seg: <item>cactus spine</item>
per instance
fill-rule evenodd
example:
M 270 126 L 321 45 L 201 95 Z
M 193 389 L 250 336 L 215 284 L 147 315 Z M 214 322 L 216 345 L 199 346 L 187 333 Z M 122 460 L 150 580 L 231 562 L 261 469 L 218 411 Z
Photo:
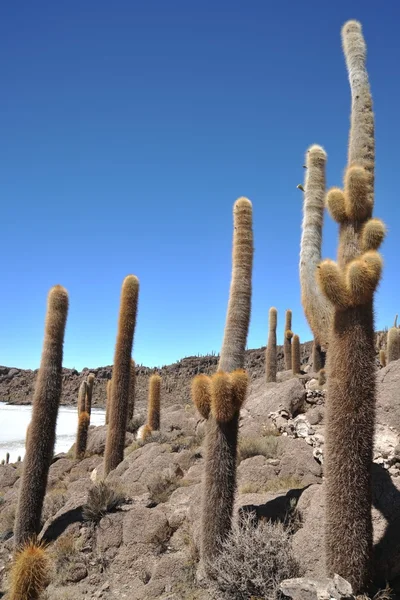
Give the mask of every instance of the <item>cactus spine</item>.
M 225 328 L 218 368 L 223 371 L 230 372 L 244 366 L 244 360 L 246 343 L 250 319 L 251 307 L 251 285 L 253 254 L 252 205 L 248 199 L 242 197 L 237 200 L 234 205 L 234 228 L 232 262 L 232 271 L 230 291 Z
M 327 299 L 315 283 L 315 274 L 317 267 L 321 260 L 322 231 L 323 223 L 325 187 L 325 178 L 326 154 L 323 148 L 317 145 L 312 145 L 306 153 L 305 188 L 304 197 L 302 231 L 300 255 L 300 276 L 302 305 L 307 319 L 317 344 L 326 349 L 328 345 L 328 340 L 333 311 Z
M 92 372 L 88 375 L 87 382 L 86 398 L 85 403 L 85 412 L 87 412 L 90 419 L 91 413 L 93 389 L 93 388 L 95 376 Z
M 79 388 L 78 397 L 78 414 L 82 413 L 80 412 L 85 412 L 86 406 L 87 387 L 87 383 L 84 379 L 84 381 L 82 381 Z
M 124 280 L 122 287 L 117 337 L 113 367 L 113 383 L 111 389 L 111 399 L 109 413 L 109 426 L 107 430 L 106 444 L 104 458 L 104 473 L 105 477 L 123 460 L 129 395 L 130 364 L 136 320 L 138 300 L 139 284 L 137 277 L 129 274 Z
M 387 337 L 387 363 L 400 359 L 400 330 L 397 326 L 397 320 L 398 316 L 396 316 L 393 327 L 388 330 Z
M 371 218 L 373 206 L 374 170 L 374 120 L 367 72 L 365 66 L 366 49 L 360 23 L 349 20 L 342 29 L 342 38 L 352 96 L 352 108 L 347 171 L 345 175 L 344 192 L 336 187 L 327 194 L 327 204 L 332 216 L 339 224 L 338 263 L 323 261 L 318 270 L 319 285 L 334 307 L 334 316 L 329 339 L 328 362 L 328 397 L 326 413 L 325 463 L 326 485 L 326 554 L 328 575 L 339 574 L 350 582 L 356 595 L 367 589 L 372 578 L 371 472 L 375 413 L 375 358 L 373 312 L 373 295 L 380 278 L 382 261 L 377 251 L 377 240 L 382 240 L 385 229 L 382 222 Z
M 234 205 L 234 224 L 232 274 L 224 337 L 217 372 L 211 379 L 201 374 L 195 378 L 192 388 L 193 400 L 203 418 L 207 418 L 206 429 L 206 456 L 202 495 L 201 557 L 207 573 L 207 566 L 220 549 L 220 545 L 230 531 L 236 485 L 236 459 L 239 412 L 245 397 L 248 379 L 243 369 L 251 306 L 251 286 L 253 251 L 252 210 L 251 202 L 245 198 L 239 198 Z
M 156 431 L 160 429 L 160 407 L 161 385 L 161 378 L 158 374 L 154 374 L 150 377 L 149 386 L 148 413 L 148 425 L 152 431 Z
M 293 337 L 292 344 L 292 371 L 293 375 L 295 375 L 300 374 L 301 370 L 300 346 L 300 339 L 298 335 L 294 335 Z
M 22 474 L 15 522 L 14 541 L 16 549 L 20 547 L 39 532 L 42 507 L 46 489 L 48 473 L 54 449 L 56 424 L 62 385 L 62 364 L 64 335 L 68 310 L 68 293 L 62 286 L 55 286 L 49 291 L 45 329 L 45 333 L 41 361 L 35 387 L 32 412 L 32 417 L 27 438 L 27 445 Z
M 11 585 L 9 595 L 9 600 L 38 600 L 49 583 L 49 577 L 50 562 L 45 548 L 35 542 L 31 541 L 21 548 L 15 556 L 11 572 Z
M 130 369 L 129 397 L 128 406 L 128 411 L 127 424 L 129 424 L 133 417 L 134 412 L 135 394 L 136 373 L 135 362 L 132 358 L 131 360 Z
M 284 344 L 284 354 L 285 370 L 291 370 L 292 368 L 291 342 L 293 336 L 292 329 L 292 311 L 287 309 L 285 316 Z
M 87 442 L 88 432 L 90 421 L 90 416 L 88 412 L 83 411 L 79 414 L 78 421 L 78 426 L 76 442 L 75 455 L 75 459 L 83 459 L 85 454 Z
M 272 307 L 269 311 L 269 328 L 268 343 L 266 351 L 266 376 L 267 382 L 276 382 L 277 370 L 277 358 L 276 339 L 277 317 L 277 309 Z

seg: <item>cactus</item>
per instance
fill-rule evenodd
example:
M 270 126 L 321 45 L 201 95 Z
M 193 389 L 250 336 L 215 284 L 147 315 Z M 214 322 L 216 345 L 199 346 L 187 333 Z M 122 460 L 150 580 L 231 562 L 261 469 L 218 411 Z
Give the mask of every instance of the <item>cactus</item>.
M 239 198 L 234 205 L 234 230 L 232 260 L 232 273 L 227 315 L 224 334 L 218 367 L 219 370 L 230 372 L 244 366 L 244 358 L 251 311 L 251 286 L 253 254 L 252 209 L 252 203 L 246 198 Z
M 134 412 L 135 394 L 136 373 L 135 362 L 133 359 L 131 359 L 130 370 L 129 394 L 128 408 L 127 425 L 129 424 L 133 417 Z
M 300 374 L 301 370 L 300 346 L 300 339 L 298 335 L 294 335 L 293 337 L 292 344 L 292 371 L 293 375 L 295 375 Z
M 139 288 L 139 281 L 134 275 L 128 275 L 124 280 L 122 287 L 117 337 L 113 367 L 113 384 L 111 390 L 111 399 L 109 413 L 109 425 L 107 432 L 104 460 L 104 477 L 123 460 L 129 395 L 130 364 L 136 320 Z
M 78 421 L 78 426 L 76 442 L 75 453 L 75 458 L 80 459 L 84 458 L 87 442 L 88 432 L 90 421 L 90 416 L 88 412 L 83 411 L 79 414 Z
M 1 461 L 1 465 L 5 465 L 5 459 L 2 459 Z
M 193 401 L 202 416 L 207 419 L 205 476 L 203 482 L 201 556 L 207 573 L 209 564 L 219 551 L 231 528 L 231 524 L 236 486 L 236 471 L 238 426 L 240 409 L 245 399 L 248 385 L 248 376 L 244 370 L 237 370 L 229 374 L 219 371 L 210 378 L 204 375 L 195 376 L 192 386 L 192 395 Z
M 45 547 L 34 541 L 30 541 L 19 550 L 15 555 L 10 575 L 11 583 L 9 594 L 9 600 L 38 600 L 49 583 L 49 579 L 50 561 Z
M 322 350 L 320 345 L 314 340 L 314 341 L 312 349 L 312 364 L 314 373 L 317 373 L 324 367 L 325 363 L 325 354 Z
M 277 358 L 276 339 L 277 317 L 277 309 L 272 307 L 269 311 L 269 328 L 268 343 L 266 351 L 266 378 L 267 382 L 276 382 L 277 370 Z
M 380 365 L 382 368 L 386 366 L 386 353 L 384 349 L 382 347 L 379 352 L 379 357 Z
M 285 317 L 284 342 L 284 354 L 285 370 L 292 370 L 291 342 L 293 335 L 292 330 L 291 332 L 292 326 L 292 310 L 286 310 Z
M 305 314 L 317 344 L 325 350 L 328 346 L 330 326 L 332 321 L 333 311 L 331 306 L 324 295 L 315 283 L 315 272 L 321 259 L 322 232 L 324 208 L 326 154 L 323 148 L 317 145 L 313 145 L 308 150 L 306 154 L 305 186 L 300 257 L 300 267 L 301 298 Z
M 17 458 L 17 462 L 21 462 L 21 456 L 18 456 Z
M 6 454 L 6 460 L 5 462 L 8 466 L 10 459 L 10 455 L 8 451 Z
M 148 411 L 148 418 L 147 423 L 152 431 L 156 431 L 160 429 L 160 406 L 161 384 L 161 378 L 158 374 L 154 374 L 150 377 L 149 388 Z
M 328 364 L 328 399 L 326 412 L 325 457 L 326 489 L 326 555 L 328 575 L 338 574 L 351 582 L 355 596 L 367 589 L 373 576 L 372 569 L 371 473 L 375 411 L 375 361 L 373 307 L 373 296 L 381 275 L 382 261 L 377 251 L 377 240 L 383 238 L 385 229 L 383 224 L 375 219 L 371 222 L 374 187 L 374 120 L 367 72 L 365 66 L 366 49 L 360 23 L 349 20 L 342 29 L 342 38 L 352 96 L 352 107 L 348 162 L 343 191 L 337 188 L 327 193 L 327 205 L 334 219 L 339 222 L 338 262 L 323 261 L 316 272 L 321 290 L 333 305 L 334 315 L 329 338 Z
M 82 413 L 80 412 L 85 412 L 86 407 L 87 385 L 87 381 L 83 380 L 80 385 L 78 395 L 78 414 Z
M 107 396 L 106 397 L 106 407 L 105 422 L 106 426 L 109 422 L 109 416 L 111 400 L 111 395 L 112 379 L 111 379 L 107 381 L 106 392 Z
M 87 382 L 86 398 L 85 405 L 85 412 L 87 412 L 90 419 L 92 402 L 93 388 L 95 376 L 92 372 L 88 375 Z
M 400 359 L 400 330 L 397 326 L 398 315 L 396 315 L 393 327 L 388 330 L 387 337 L 387 363 Z
M 54 449 L 56 426 L 62 383 L 62 366 L 64 334 L 68 310 L 68 294 L 62 286 L 55 286 L 49 291 L 45 329 L 45 334 L 41 361 L 34 392 L 32 414 L 21 480 L 15 523 L 14 539 L 15 547 L 19 547 L 39 532 L 42 508 L 46 489 L 48 473 Z
M 319 388 L 322 388 L 326 383 L 326 373 L 325 369 L 321 368 L 318 374 L 318 384 Z

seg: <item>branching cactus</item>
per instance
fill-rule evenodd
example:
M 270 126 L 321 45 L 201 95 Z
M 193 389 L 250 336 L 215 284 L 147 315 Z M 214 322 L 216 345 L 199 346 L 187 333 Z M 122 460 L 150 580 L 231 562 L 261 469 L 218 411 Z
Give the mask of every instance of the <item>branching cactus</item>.
M 295 375 L 300 374 L 301 370 L 301 364 L 300 343 L 300 339 L 298 335 L 294 335 L 293 337 L 292 344 L 292 371 L 293 375 Z
M 128 275 L 124 280 L 122 287 L 117 337 L 113 367 L 113 374 L 111 390 L 111 399 L 109 411 L 109 424 L 107 431 L 106 444 L 104 458 L 104 473 L 105 477 L 123 460 L 128 409 L 130 371 L 131 357 L 136 320 L 139 288 L 139 282 L 136 276 Z
M 334 314 L 329 338 L 328 361 L 328 392 L 326 416 L 325 461 L 326 489 L 326 556 L 328 575 L 339 574 L 350 582 L 356 595 L 367 589 L 372 577 L 371 473 L 375 411 L 375 353 L 374 342 L 373 297 L 381 276 L 382 260 L 377 251 L 385 235 L 385 226 L 380 220 L 372 218 L 374 186 L 374 121 L 369 83 L 365 65 L 366 49 L 360 23 L 349 20 L 342 29 L 342 38 L 352 94 L 352 108 L 348 158 L 343 190 L 335 188 L 328 192 L 326 202 L 331 215 L 339 224 L 338 261 L 324 260 L 316 272 L 320 288 L 333 307 Z
M 86 406 L 87 387 L 87 383 L 85 379 L 81 383 L 78 394 L 78 414 L 82 413 L 80 412 L 85 412 Z
M 152 431 L 156 431 L 160 429 L 160 409 L 161 387 L 161 378 L 158 374 L 154 374 L 150 377 L 149 386 L 148 413 L 148 425 Z
M 91 412 L 92 402 L 93 388 L 95 377 L 96 376 L 92 373 L 88 374 L 87 383 L 86 399 L 85 406 L 85 412 L 87 412 L 90 418 Z
M 329 335 L 333 312 L 332 306 L 322 292 L 315 284 L 315 271 L 321 260 L 322 233 L 324 209 L 324 201 L 326 185 L 325 180 L 326 154 L 323 148 L 317 145 L 312 145 L 306 153 L 306 167 L 305 176 L 302 232 L 300 256 L 300 278 L 302 303 L 306 317 L 318 345 L 326 349 L 329 342 Z
M 396 360 L 400 360 L 400 330 L 397 326 L 397 320 L 398 316 L 396 316 L 393 327 L 388 330 L 387 337 L 387 362 L 389 363 Z
M 136 372 L 136 368 L 135 361 L 131 358 L 130 370 L 129 393 L 128 410 L 127 425 L 129 424 L 133 417 L 134 412 L 135 396 Z
M 285 318 L 284 341 L 284 354 L 285 370 L 291 370 L 292 368 L 291 342 L 293 336 L 292 327 L 292 310 L 286 310 Z
M 240 409 L 245 400 L 248 384 L 248 376 L 244 370 L 236 370 L 230 374 L 220 371 L 211 377 L 200 375 L 195 378 L 192 385 L 192 395 L 193 401 L 202 417 L 207 419 L 205 473 L 203 486 L 201 555 L 206 573 L 210 563 L 219 551 L 231 528 L 231 524 L 236 487 L 237 440 Z
M 78 426 L 76 442 L 75 453 L 75 458 L 80 459 L 84 458 L 85 453 L 87 444 L 88 432 L 90 421 L 90 416 L 88 412 L 82 411 L 78 417 Z
M 64 335 L 68 310 L 68 293 L 62 286 L 55 286 L 49 291 L 45 329 L 45 333 L 40 366 L 36 382 L 33 400 L 32 415 L 26 442 L 26 453 L 23 465 L 15 523 L 14 538 L 15 547 L 19 548 L 39 533 L 43 502 L 46 490 L 48 474 L 54 450 L 57 418 L 62 386 L 62 367 Z
M 268 342 L 266 352 L 266 378 L 267 382 L 276 382 L 277 372 L 277 349 L 276 345 L 277 337 L 276 339 L 277 317 L 277 309 L 272 307 L 269 311 L 269 329 Z

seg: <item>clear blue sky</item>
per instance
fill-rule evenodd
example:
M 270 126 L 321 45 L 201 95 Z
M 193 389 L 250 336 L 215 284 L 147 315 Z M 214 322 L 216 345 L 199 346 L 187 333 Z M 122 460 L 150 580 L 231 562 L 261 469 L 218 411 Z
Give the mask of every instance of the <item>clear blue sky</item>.
M 376 301 L 376 326 L 390 325 L 400 306 L 400 278 L 398 274 L 399 180 L 399 152 L 400 44 L 398 36 L 400 2 L 368 0 L 345 1 L 189 0 L 106 1 L 102 0 L 51 2 L 25 0 L 0 4 L 1 89 L 0 100 L 1 282 L 0 307 L 0 364 L 36 369 L 40 359 L 47 291 L 57 282 L 65 286 L 71 296 L 63 362 L 68 368 L 112 364 L 121 282 L 129 272 L 138 275 L 141 287 L 134 353 L 137 362 L 150 366 L 166 364 L 188 355 L 219 351 L 223 333 L 231 270 L 232 205 L 243 194 L 253 201 L 255 245 L 252 316 L 248 347 L 265 346 L 269 306 L 278 307 L 278 336 L 282 338 L 284 310 L 293 309 L 293 328 L 304 341 L 312 338 L 301 308 L 298 270 L 302 193 L 295 186 L 303 180 L 303 156 L 309 144 L 320 143 L 328 151 L 328 185 L 340 185 L 347 152 L 350 95 L 340 38 L 341 25 L 350 18 L 361 20 L 368 47 L 368 64 L 376 116 L 376 214 L 386 221 L 390 233 L 383 247 L 385 273 Z M 324 256 L 335 257 L 337 228 L 327 216 L 324 235 Z

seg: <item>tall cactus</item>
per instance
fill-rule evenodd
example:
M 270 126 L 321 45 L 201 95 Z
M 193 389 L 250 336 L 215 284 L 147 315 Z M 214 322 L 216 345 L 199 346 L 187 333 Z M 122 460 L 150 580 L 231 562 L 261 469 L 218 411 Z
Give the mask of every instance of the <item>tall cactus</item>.
M 86 412 L 86 407 L 87 385 L 87 381 L 83 380 L 80 385 L 78 395 L 78 415 L 82 412 Z
M 285 314 L 285 318 L 284 341 L 284 354 L 285 370 L 292 370 L 292 358 L 291 341 L 293 336 L 292 327 L 292 311 L 288 309 Z
M 85 408 L 85 412 L 87 412 L 90 418 L 91 412 L 92 402 L 93 388 L 95 377 L 94 373 L 90 373 L 87 378 L 87 386 L 86 397 Z
M 55 286 L 49 292 L 48 299 L 43 348 L 40 366 L 36 382 L 33 400 L 32 417 L 26 443 L 26 453 L 23 465 L 15 523 L 14 538 L 15 547 L 20 548 L 23 544 L 31 539 L 39 532 L 43 502 L 46 490 L 48 473 L 53 455 L 55 441 L 57 417 L 62 386 L 62 373 L 63 343 L 68 310 L 68 293 L 62 286 Z
M 397 320 L 398 316 L 396 316 L 393 327 L 388 330 L 387 337 L 387 363 L 400 359 L 400 330 L 397 326 Z
M 306 165 L 304 191 L 303 218 L 300 257 L 300 268 L 301 298 L 305 314 L 317 344 L 326 349 L 329 342 L 329 334 L 333 313 L 332 307 L 322 292 L 315 284 L 315 272 L 321 260 L 322 232 L 324 209 L 326 153 L 323 148 L 317 145 L 312 145 L 306 153 Z
M 332 216 L 339 224 L 338 263 L 328 260 L 322 262 L 317 272 L 320 288 L 333 306 L 334 314 L 329 340 L 328 361 L 328 390 L 326 418 L 325 463 L 326 485 L 326 552 L 328 573 L 341 575 L 351 583 L 355 594 L 359 594 L 368 587 L 372 577 L 371 473 L 375 411 L 375 361 L 373 307 L 373 295 L 381 277 L 382 260 L 377 250 L 385 235 L 385 228 L 382 222 L 372 218 L 374 186 L 374 120 L 367 72 L 365 67 L 366 49 L 360 23 L 349 20 L 342 29 L 342 38 L 352 96 L 352 108 L 348 158 L 343 191 L 335 187 L 327 193 L 327 206 Z
M 130 371 L 129 396 L 128 407 L 127 425 L 129 424 L 133 417 L 134 412 L 135 396 L 136 372 L 136 368 L 135 361 L 131 358 Z
M 90 422 L 90 416 L 88 412 L 82 411 L 78 417 L 78 425 L 76 441 L 75 452 L 75 459 L 83 459 L 86 451 L 88 432 Z
M 266 352 L 266 378 L 267 382 L 276 382 L 277 372 L 277 346 L 276 344 L 277 340 L 276 336 L 277 320 L 277 309 L 273 307 L 269 309 L 269 331 L 267 347 Z
M 124 279 L 122 287 L 117 338 L 114 357 L 110 407 L 109 412 L 109 425 L 107 431 L 106 443 L 104 457 L 104 477 L 123 460 L 125 441 L 129 394 L 130 365 L 137 311 L 139 287 L 139 280 L 134 275 L 129 275 Z
M 245 198 L 239 198 L 234 205 L 234 226 L 232 276 L 224 336 L 217 373 L 210 379 L 201 374 L 194 379 L 192 390 L 194 402 L 203 417 L 207 418 L 206 433 L 206 457 L 202 496 L 202 533 L 201 556 L 207 572 L 207 566 L 220 549 L 220 545 L 230 531 L 236 482 L 236 453 L 239 413 L 246 394 L 248 378 L 243 369 L 246 343 L 250 318 L 251 302 L 251 284 L 253 253 L 252 208 L 251 202 Z
M 300 343 L 300 339 L 298 335 L 294 335 L 293 337 L 292 344 L 292 371 L 293 375 L 295 375 L 300 374 L 301 370 L 301 364 Z
M 161 387 L 161 378 L 158 374 L 154 374 L 150 377 L 149 386 L 148 411 L 148 419 L 147 423 L 152 431 L 156 431 L 160 429 L 160 409 Z
M 111 401 L 111 395 L 112 379 L 111 379 L 107 381 L 106 390 L 106 407 L 105 420 L 105 424 L 108 425 L 109 421 L 109 416 Z

